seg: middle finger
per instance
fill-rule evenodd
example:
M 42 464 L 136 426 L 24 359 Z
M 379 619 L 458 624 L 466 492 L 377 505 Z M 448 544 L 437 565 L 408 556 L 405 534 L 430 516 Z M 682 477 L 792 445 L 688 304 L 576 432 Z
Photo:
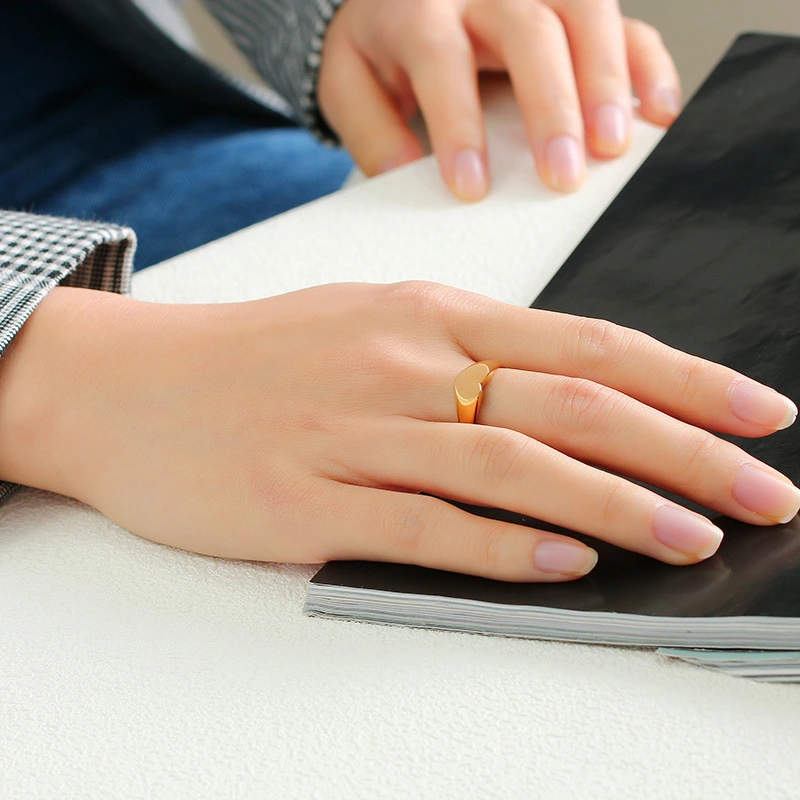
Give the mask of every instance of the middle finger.
M 600 157 L 615 157 L 626 151 L 630 142 L 632 119 L 631 88 L 623 20 L 616 0 L 552 0 L 551 4 L 563 21 L 570 44 L 578 89 L 582 102 L 589 152 Z
M 666 489 L 727 515 L 754 524 L 773 524 L 787 521 L 796 515 L 800 492 L 787 479 L 740 448 L 697 427 L 681 422 L 626 395 L 588 380 L 504 369 L 497 372 L 481 409 L 481 424 L 517 430 L 579 460 L 598 465 Z

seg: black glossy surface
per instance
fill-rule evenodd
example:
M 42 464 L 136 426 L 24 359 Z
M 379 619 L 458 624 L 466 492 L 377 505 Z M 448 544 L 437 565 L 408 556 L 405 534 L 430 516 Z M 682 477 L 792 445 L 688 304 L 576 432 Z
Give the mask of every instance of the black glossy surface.
M 723 363 L 774 387 L 800 403 L 800 197 L 800 39 L 749 35 L 740 38 L 649 157 L 533 304 L 537 307 L 608 319 L 646 332 L 678 348 Z M 800 425 L 765 439 L 736 442 L 800 483 Z
M 609 319 L 647 332 L 676 347 L 723 363 L 768 384 L 800 402 L 800 94 L 800 39 L 749 34 L 738 40 L 655 150 L 533 304 L 537 307 Z M 314 581 L 510 603 L 669 616 L 741 615 L 800 616 L 800 522 L 766 529 L 719 518 L 727 535 L 716 557 L 692 567 L 672 567 L 595 541 L 601 560 L 592 574 L 576 583 L 557 585 L 513 585 L 395 565 L 344 563 L 327 565 Z M 800 483 L 800 425 L 761 440 L 736 439 L 737 443 Z M 499 512 L 488 512 L 524 523 L 532 521 Z

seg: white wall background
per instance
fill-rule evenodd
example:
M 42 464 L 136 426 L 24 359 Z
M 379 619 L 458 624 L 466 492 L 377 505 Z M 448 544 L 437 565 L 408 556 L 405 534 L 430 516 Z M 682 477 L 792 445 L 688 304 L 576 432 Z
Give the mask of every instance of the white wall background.
M 738 33 L 745 31 L 784 32 L 800 35 L 800 0 L 620 0 L 624 14 L 648 21 L 660 30 L 675 59 L 682 77 L 687 96 L 693 92 Z M 202 40 L 217 60 L 240 73 L 248 71 L 243 60 L 201 8 L 201 0 L 186 0 L 190 16 Z
M 752 31 L 800 34 L 800 0 L 621 0 L 621 7 L 626 15 L 646 20 L 660 30 L 677 63 L 687 97 L 696 89 L 737 34 L 746 31 Z

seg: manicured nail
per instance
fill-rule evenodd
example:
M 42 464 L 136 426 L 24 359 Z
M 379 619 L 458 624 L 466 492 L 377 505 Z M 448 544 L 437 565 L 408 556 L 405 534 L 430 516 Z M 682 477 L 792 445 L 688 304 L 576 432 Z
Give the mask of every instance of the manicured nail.
M 609 103 L 598 106 L 595 117 L 595 133 L 599 144 L 615 152 L 619 151 L 626 143 L 628 139 L 628 116 L 622 107 L 613 103 Z
M 652 102 L 663 114 L 675 117 L 681 112 L 682 106 L 680 93 L 674 86 L 664 86 L 655 90 L 652 96 Z
M 455 186 L 456 192 L 460 199 L 471 201 L 482 199 L 488 190 L 486 170 L 482 156 L 476 149 L 466 149 L 457 154 L 454 164 Z
M 579 576 L 584 575 L 591 571 L 597 563 L 598 555 L 593 549 L 580 545 L 561 541 L 545 540 L 537 545 L 534 555 L 534 566 L 542 572 L 555 573 L 573 576 Z
M 558 190 L 567 192 L 574 191 L 578 188 L 582 180 L 584 171 L 584 159 L 582 149 L 578 141 L 574 137 L 567 135 L 561 135 L 551 139 L 546 148 L 546 156 L 547 164 L 553 186 Z
M 800 490 L 789 481 L 750 464 L 744 464 L 739 470 L 734 482 L 733 495 L 741 505 L 773 522 L 787 523 L 795 517 L 800 509 Z
M 705 518 L 679 506 L 662 505 L 656 512 L 653 519 L 653 533 L 656 539 L 672 550 L 701 560 L 709 557 L 715 553 L 724 537 L 722 531 Z
M 792 425 L 798 414 L 797 406 L 789 399 L 768 387 L 746 380 L 734 381 L 729 392 L 729 406 L 732 413 L 742 421 L 756 424 L 771 429 L 782 430 Z

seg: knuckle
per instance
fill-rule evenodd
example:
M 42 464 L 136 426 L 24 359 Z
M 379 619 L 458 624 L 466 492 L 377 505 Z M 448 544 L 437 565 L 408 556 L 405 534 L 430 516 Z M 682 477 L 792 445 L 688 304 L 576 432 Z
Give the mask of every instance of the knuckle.
M 621 16 L 619 0 L 581 0 L 580 6 L 580 11 L 583 15 L 592 14 L 598 17 L 602 15 L 614 14 Z
M 681 485 L 690 486 L 695 490 L 709 483 L 709 475 L 712 471 L 719 440 L 712 434 L 698 429 L 690 432 L 682 448 L 685 458 L 685 463 L 680 475 Z
M 377 529 L 380 533 L 390 555 L 398 554 L 409 561 L 415 561 L 417 555 L 421 550 L 428 521 L 430 517 L 417 497 L 409 495 L 408 499 L 381 510 L 377 511 L 378 516 Z
M 415 25 L 412 36 L 410 37 L 415 55 L 420 56 L 427 61 L 452 58 L 456 54 L 466 49 L 467 42 L 455 34 L 454 29 L 450 26 L 442 25 L 440 20 L 433 18 L 429 12 L 426 16 L 432 19 L 426 24 Z
M 398 307 L 402 314 L 416 322 L 439 318 L 450 311 L 454 304 L 456 290 L 446 286 L 432 282 L 419 280 L 411 280 L 391 285 L 387 289 L 391 301 Z
M 621 326 L 606 320 L 587 318 L 580 318 L 573 322 L 571 334 L 567 338 L 565 360 L 580 372 L 591 371 L 599 367 L 608 367 L 625 358 L 633 342 L 634 332 Z
M 626 21 L 626 29 L 630 37 L 643 44 L 663 46 L 663 40 L 661 34 L 655 27 L 648 23 L 638 19 L 630 19 Z
M 557 429 L 563 429 L 572 434 L 580 435 L 595 434 L 606 427 L 607 423 L 619 410 L 623 397 L 609 388 L 586 379 L 574 379 L 566 378 L 558 382 L 551 395 L 551 424 Z
M 542 3 L 532 3 L 528 0 L 499 0 L 500 14 L 517 29 L 521 25 L 527 29 L 534 28 L 545 31 L 563 31 L 563 26 L 557 13 L 550 7 Z
M 266 470 L 260 465 L 252 470 L 249 482 L 249 494 L 256 506 L 262 508 L 267 517 L 286 522 L 295 522 L 298 512 L 302 508 L 304 515 L 319 504 L 315 502 L 316 488 L 311 481 L 300 476 L 283 473 L 276 470 Z
M 498 522 L 493 522 L 484 528 L 476 539 L 475 552 L 475 565 L 479 574 L 496 575 L 501 571 L 506 534 L 504 526 Z
M 630 506 L 629 484 L 618 478 L 610 478 L 603 494 L 603 501 L 600 516 L 601 523 L 607 529 L 617 528 L 624 518 Z
M 366 339 L 357 349 L 358 355 L 357 367 L 352 376 L 360 382 L 366 381 L 368 386 L 373 390 L 385 382 L 388 376 L 394 377 L 400 373 L 404 373 L 408 365 L 405 363 L 408 359 L 405 352 L 405 348 L 395 339 L 387 335 L 381 335 Z
M 678 401 L 686 407 L 694 406 L 697 402 L 706 377 L 707 364 L 700 359 L 691 357 L 676 367 L 676 376 L 678 383 Z
M 524 435 L 508 430 L 501 431 L 487 430 L 480 435 L 470 454 L 469 474 L 476 475 L 483 485 L 490 490 L 499 488 L 509 482 L 514 482 L 521 478 L 530 442 Z

